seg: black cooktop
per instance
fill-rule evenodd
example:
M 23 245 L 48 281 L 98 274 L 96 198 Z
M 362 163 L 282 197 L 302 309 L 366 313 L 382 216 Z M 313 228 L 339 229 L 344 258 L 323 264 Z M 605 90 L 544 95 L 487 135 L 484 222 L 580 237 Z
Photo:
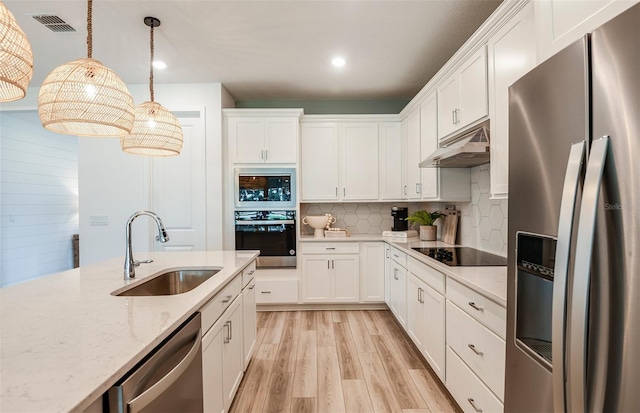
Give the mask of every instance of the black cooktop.
M 507 266 L 507 258 L 471 248 L 467 247 L 433 248 L 420 248 L 414 247 L 413 249 L 421 253 L 444 263 L 450 266 Z

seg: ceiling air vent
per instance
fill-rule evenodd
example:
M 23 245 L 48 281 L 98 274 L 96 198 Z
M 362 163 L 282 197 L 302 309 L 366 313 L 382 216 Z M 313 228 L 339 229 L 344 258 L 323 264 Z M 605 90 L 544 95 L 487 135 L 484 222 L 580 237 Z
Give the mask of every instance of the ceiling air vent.
M 37 21 L 54 32 L 75 32 L 76 30 L 59 17 L 55 15 L 49 14 L 39 14 L 31 16 Z

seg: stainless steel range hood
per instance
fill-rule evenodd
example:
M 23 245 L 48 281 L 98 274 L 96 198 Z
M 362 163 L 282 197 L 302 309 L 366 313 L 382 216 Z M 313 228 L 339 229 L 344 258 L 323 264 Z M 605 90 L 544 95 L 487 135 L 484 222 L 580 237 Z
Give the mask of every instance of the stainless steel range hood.
M 449 140 L 450 144 L 445 147 L 438 148 L 419 164 L 420 168 L 434 167 L 445 168 L 459 168 L 472 167 L 484 164 L 490 162 L 489 144 L 489 120 L 486 121 L 467 130 Z

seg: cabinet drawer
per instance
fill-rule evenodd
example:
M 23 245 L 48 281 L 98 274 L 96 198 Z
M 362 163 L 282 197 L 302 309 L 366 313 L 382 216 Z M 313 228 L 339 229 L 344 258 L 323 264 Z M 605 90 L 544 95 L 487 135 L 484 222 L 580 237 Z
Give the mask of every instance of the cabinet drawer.
M 405 268 L 407 268 L 407 257 L 406 253 L 403 252 L 396 248 L 392 247 L 391 247 L 389 252 L 391 259 L 398 263 L 400 265 Z
M 242 274 L 242 286 L 243 288 L 254 278 L 256 269 L 256 262 L 254 259 L 248 266 L 243 269 Z
M 359 243 L 355 242 L 338 242 L 334 243 L 326 242 L 300 242 L 300 251 L 305 254 L 359 254 Z
M 206 304 L 200 310 L 202 318 L 202 332 L 203 334 L 207 332 L 224 311 L 231 303 L 240 292 L 242 287 L 242 276 L 237 276 L 234 280 L 218 293 Z
M 504 398 L 505 350 L 505 342 L 451 302 L 447 300 L 446 307 L 446 342 L 457 354 L 502 401 Z
M 416 276 L 428 285 L 438 292 L 444 295 L 445 291 L 445 278 L 444 274 L 421 262 L 411 257 L 407 257 L 407 269 Z
M 256 280 L 256 304 L 297 303 L 298 301 L 298 280 L 292 280 Z
M 454 280 L 450 278 L 447 280 L 446 293 L 447 298 L 468 314 L 485 325 L 503 339 L 505 339 L 506 327 L 506 309 L 498 304 Z
M 447 388 L 464 412 L 468 413 L 487 412 L 503 412 L 503 405 L 468 367 L 464 363 L 455 353 L 450 347 L 447 347 L 446 366 L 446 386 Z

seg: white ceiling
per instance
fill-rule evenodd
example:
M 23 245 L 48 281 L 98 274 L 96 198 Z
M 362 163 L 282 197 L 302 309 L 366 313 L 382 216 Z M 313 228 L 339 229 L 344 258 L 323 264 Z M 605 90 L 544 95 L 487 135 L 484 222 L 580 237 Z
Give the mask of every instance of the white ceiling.
M 149 29 L 142 21 L 145 16 L 156 16 L 162 23 L 155 33 L 156 58 L 169 64 L 167 69 L 155 71 L 155 83 L 223 83 L 236 100 L 277 99 L 411 99 L 495 9 L 502 0 L 418 0 L 410 1 L 388 0 L 355 0 L 343 1 L 309 0 L 284 1 L 270 0 L 249 1 L 185 0 L 93 0 L 93 57 L 114 70 L 127 84 L 148 83 Z M 7 0 L 3 2 L 13 14 L 33 45 L 35 73 L 31 86 L 38 86 L 52 69 L 60 64 L 86 56 L 86 0 Z M 76 33 L 54 33 L 30 17 L 39 13 L 54 13 L 76 29 Z M 331 66 L 330 61 L 334 55 L 344 56 L 348 64 L 340 70 Z

